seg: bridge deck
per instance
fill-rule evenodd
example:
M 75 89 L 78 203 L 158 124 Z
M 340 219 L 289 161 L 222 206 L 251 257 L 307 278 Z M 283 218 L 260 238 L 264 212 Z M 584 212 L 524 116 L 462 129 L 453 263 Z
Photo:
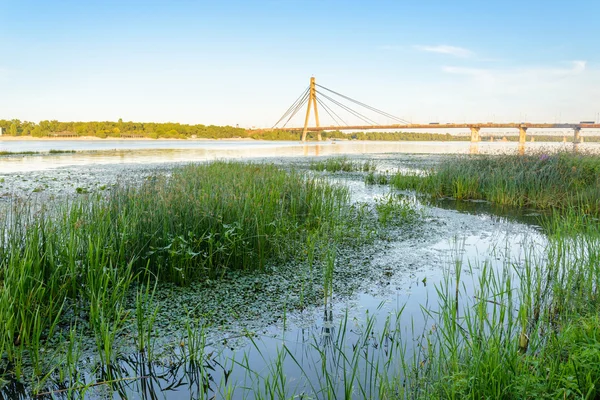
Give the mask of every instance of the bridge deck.
M 586 129 L 591 128 L 596 129 L 600 128 L 600 123 L 589 124 L 581 123 L 451 123 L 439 124 L 404 124 L 382 125 L 333 126 L 307 127 L 307 131 L 320 131 L 343 130 L 366 130 L 397 129 L 401 130 L 422 129 L 447 129 L 470 128 L 534 128 L 557 129 Z M 304 128 L 283 128 L 287 131 L 302 131 Z

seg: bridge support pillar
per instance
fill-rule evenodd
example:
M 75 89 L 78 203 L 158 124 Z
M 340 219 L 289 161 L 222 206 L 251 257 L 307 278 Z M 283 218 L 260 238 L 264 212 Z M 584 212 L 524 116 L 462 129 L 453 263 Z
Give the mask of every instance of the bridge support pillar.
M 471 142 L 479 142 L 480 140 L 480 127 L 470 127 L 471 133 Z
M 574 129 L 574 134 L 573 143 L 575 143 L 577 144 L 582 142 L 582 137 L 580 136 L 581 128 L 577 127 L 575 128 Z
M 526 141 L 526 137 L 527 127 L 520 126 L 519 129 L 519 142 L 520 144 L 524 144 Z
M 319 118 L 317 106 L 316 89 L 316 85 L 315 78 L 311 76 L 310 82 L 308 103 L 307 104 L 307 108 L 304 126 L 302 136 L 302 142 L 306 142 L 308 125 L 309 117 L 310 115 L 311 105 L 314 109 L 316 126 L 318 129 L 320 125 L 319 122 Z M 318 132 L 317 136 L 319 141 L 323 140 L 322 139 L 320 130 Z

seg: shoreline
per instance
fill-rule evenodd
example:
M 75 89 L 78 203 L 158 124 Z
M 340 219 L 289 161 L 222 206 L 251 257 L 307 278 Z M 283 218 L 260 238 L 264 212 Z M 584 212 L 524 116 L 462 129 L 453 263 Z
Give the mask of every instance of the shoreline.
M 94 136 L 61 137 L 43 137 L 21 136 L 10 136 L 2 135 L 0 138 L 0 142 L 5 141 L 9 142 L 16 141 L 157 141 L 161 140 L 172 141 L 211 141 L 215 140 L 222 141 L 256 141 L 256 139 L 238 137 L 240 138 L 188 138 L 184 139 L 176 138 L 161 138 L 155 139 L 146 137 L 130 138 L 119 138 L 113 137 L 101 138 Z

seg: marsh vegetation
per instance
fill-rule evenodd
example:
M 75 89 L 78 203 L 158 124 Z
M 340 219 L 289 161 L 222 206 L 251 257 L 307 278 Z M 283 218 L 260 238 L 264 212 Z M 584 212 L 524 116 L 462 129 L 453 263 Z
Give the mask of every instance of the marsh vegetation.
M 597 398 L 600 381 L 599 320 L 600 250 L 598 156 L 560 153 L 522 156 L 447 157 L 426 172 L 383 173 L 374 160 L 336 157 L 307 163 L 307 173 L 270 164 L 219 162 L 179 167 L 148 175 L 144 180 L 70 197 L 68 202 L 34 202 L 17 199 L 3 209 L 3 233 L 0 237 L 0 322 L 5 328 L 0 337 L 3 392 L 7 396 L 86 397 L 98 390 L 147 398 L 176 387 L 197 398 L 468 398 Z M 340 305 L 374 276 L 389 284 L 389 276 L 403 271 L 376 267 L 368 250 L 386 251 L 386 243 L 401 243 L 424 234 L 427 224 L 443 225 L 445 221 L 433 218 L 418 201 L 418 197 L 486 201 L 538 211 L 542 242 L 522 240 L 523 251 L 515 259 L 495 249 L 488 259 L 465 259 L 461 237 L 453 239 L 454 249 L 435 277 L 414 279 L 429 290 L 429 297 L 399 302 L 387 313 L 383 302 L 360 318 Z M 282 332 L 271 336 L 247 323 L 226 337 L 210 333 L 230 325 L 232 320 L 266 317 Z M 290 339 L 289 327 L 307 310 L 314 310 L 323 318 L 319 329 Z M 371 202 L 353 201 L 351 188 L 361 184 L 373 197 Z M 245 343 L 241 352 L 234 349 L 237 340 Z

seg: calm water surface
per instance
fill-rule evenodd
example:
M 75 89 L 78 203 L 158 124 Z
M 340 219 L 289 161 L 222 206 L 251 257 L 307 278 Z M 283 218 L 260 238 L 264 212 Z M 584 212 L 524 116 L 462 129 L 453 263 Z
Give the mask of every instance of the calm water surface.
M 468 142 L 403 142 L 327 141 L 320 143 L 313 142 L 306 144 L 288 141 L 206 140 L 104 140 L 4 141 L 0 140 L 0 151 L 21 152 L 25 151 L 44 152 L 51 150 L 76 150 L 76 154 L 45 154 L 41 155 L 0 157 L 0 173 L 20 172 L 42 170 L 70 166 L 97 164 L 118 164 L 135 163 L 139 164 L 202 161 L 218 159 L 231 159 L 277 157 L 323 156 L 347 154 L 403 153 L 430 154 L 506 153 L 518 151 L 518 142 L 486 142 L 473 145 Z M 526 144 L 525 151 L 533 151 L 541 149 L 558 150 L 569 150 L 574 148 L 573 144 L 535 142 Z M 584 143 L 576 146 L 578 150 L 600 151 L 600 143 Z

